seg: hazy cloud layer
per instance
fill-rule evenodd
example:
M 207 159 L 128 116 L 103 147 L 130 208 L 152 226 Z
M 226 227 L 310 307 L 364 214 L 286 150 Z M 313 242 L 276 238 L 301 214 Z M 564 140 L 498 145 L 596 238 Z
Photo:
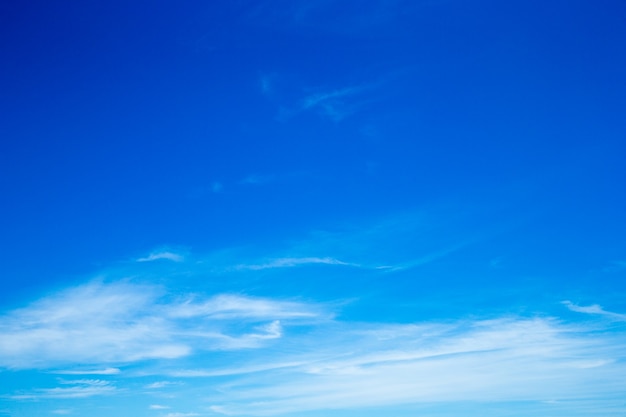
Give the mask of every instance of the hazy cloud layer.
M 109 284 L 93 282 L 42 299 L 22 309 L 12 311 L 0 318 L 0 366 L 11 368 L 46 368 L 54 366 L 97 364 L 127 363 L 149 359 L 172 359 L 186 356 L 198 350 L 254 348 L 261 345 L 263 341 L 281 337 L 283 326 L 316 319 L 322 316 L 322 307 L 302 303 L 226 294 L 210 296 L 180 295 L 173 297 L 157 287 L 118 282 Z M 69 369 L 60 373 L 89 374 L 116 374 L 115 368 L 107 367 L 101 370 Z
M 50 296 L 0 317 L 0 362 L 4 368 L 26 369 L 65 366 L 58 374 L 72 375 L 91 374 L 105 376 L 109 379 L 59 379 L 57 387 L 43 387 L 11 393 L 8 398 L 21 401 L 89 398 L 132 390 L 132 380 L 149 374 L 161 378 L 143 385 L 140 392 L 164 394 L 185 392 L 187 384 L 162 378 L 193 378 L 196 395 L 211 392 L 207 412 L 231 415 L 274 415 L 321 409 L 357 409 L 361 407 L 458 401 L 504 402 L 509 401 L 570 401 L 579 398 L 616 398 L 626 389 L 624 360 L 626 356 L 626 336 L 621 332 L 604 332 L 599 322 L 568 324 L 554 317 L 503 317 L 492 319 L 462 319 L 408 324 L 342 321 L 322 304 L 229 294 L 171 294 L 163 288 L 124 282 L 92 282 Z M 609 312 L 598 306 L 582 307 L 566 302 L 568 309 L 594 316 L 621 318 L 621 314 Z M 231 355 L 230 360 L 215 362 L 212 352 Z M 157 411 L 170 407 L 152 402 L 145 406 Z M 127 375 L 118 367 L 132 365 L 134 372 Z M 172 412 L 171 415 L 194 415 L 195 411 L 187 413 Z M 245 354 L 236 354 L 242 349 L 251 349 Z
M 315 359 L 306 364 L 247 376 L 223 386 L 224 401 L 213 405 L 212 410 L 230 415 L 269 415 L 319 409 L 346 409 L 397 404 L 467 401 L 539 401 L 572 400 L 583 397 L 617 396 L 626 386 L 620 375 L 626 370 L 622 362 L 625 353 L 623 334 L 618 337 L 594 334 L 593 328 L 565 325 L 552 318 L 503 318 L 494 320 L 462 321 L 421 325 L 395 325 L 373 324 L 341 329 L 341 334 L 328 335 L 308 353 Z M 319 352 L 327 354 L 327 358 L 319 359 Z

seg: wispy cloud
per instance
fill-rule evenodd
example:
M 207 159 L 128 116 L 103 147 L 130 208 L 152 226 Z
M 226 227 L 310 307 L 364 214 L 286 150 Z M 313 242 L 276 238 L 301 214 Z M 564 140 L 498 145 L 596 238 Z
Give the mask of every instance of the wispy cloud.
M 391 216 L 360 224 L 347 224 L 339 225 L 330 230 L 314 230 L 300 239 L 287 242 L 273 250 L 264 252 L 257 247 L 243 247 L 219 251 L 196 259 L 208 273 L 226 274 L 236 272 L 280 270 L 318 266 L 338 267 L 336 273 L 347 267 L 373 271 L 388 272 L 404 271 L 439 261 L 473 244 L 479 240 L 476 236 L 461 235 L 458 231 L 449 231 L 450 225 L 441 225 L 427 213 L 415 212 L 397 213 Z
M 305 254 L 310 253 L 329 255 L 312 258 L 332 261 L 337 260 L 336 264 L 389 272 L 403 271 L 435 262 L 447 257 L 474 243 L 479 239 L 472 235 L 459 235 L 458 230 L 449 231 L 451 224 L 439 224 L 440 221 L 427 210 L 399 213 L 364 224 L 345 225 L 337 230 L 316 230 L 306 238 L 296 242 L 285 253 Z M 280 267 L 283 262 L 268 262 L 252 263 L 252 265 Z M 274 259 L 285 259 L 285 264 L 290 267 L 289 256 Z M 308 259 L 303 256 L 295 259 Z M 350 262 L 344 261 L 349 258 Z
M 60 365 L 102 365 L 112 363 L 126 363 L 150 359 L 172 359 L 186 356 L 196 351 L 216 349 L 237 349 L 261 346 L 264 341 L 281 337 L 283 326 L 324 318 L 324 308 L 313 304 L 225 294 L 208 297 L 193 295 L 172 297 L 153 286 L 118 283 L 107 284 L 93 282 L 43 299 L 23 309 L 15 310 L 0 318 L 0 366 L 12 368 L 47 368 Z M 113 374 L 115 368 L 107 368 L 106 374 Z
M 369 321 L 355 321 L 351 307 L 341 312 L 342 298 L 332 304 L 302 299 L 268 296 L 279 288 L 255 287 L 257 296 L 219 290 L 220 286 L 194 280 L 194 292 L 164 286 L 140 284 L 141 271 L 170 270 L 173 266 L 184 275 L 195 273 L 206 281 L 216 277 L 223 281 L 276 274 L 280 279 L 321 274 L 332 277 L 350 274 L 368 277 L 400 279 L 404 274 L 386 276 L 376 271 L 383 262 L 404 269 L 437 260 L 465 246 L 442 238 L 432 250 L 420 242 L 432 240 L 433 225 L 413 213 L 365 228 L 345 228 L 335 232 L 314 232 L 310 239 L 275 252 L 286 256 L 267 257 L 246 249 L 229 252 L 199 263 L 125 263 L 123 275 L 136 277 L 116 282 L 112 276 L 60 291 L 0 316 L 0 365 L 8 376 L 14 370 L 69 375 L 54 385 L 12 392 L 5 400 L 73 399 L 72 408 L 80 399 L 131 392 L 144 397 L 143 409 L 176 415 L 179 409 L 172 401 L 208 393 L 201 403 L 181 410 L 198 413 L 208 403 L 211 412 L 232 415 L 276 415 L 328 409 L 344 409 L 357 413 L 361 407 L 415 405 L 454 401 L 526 401 L 558 407 L 563 402 L 583 397 L 599 409 L 626 391 L 626 333 L 615 322 L 626 321 L 626 315 L 606 310 L 598 304 L 583 306 L 565 300 L 562 305 L 582 315 L 567 313 L 567 322 L 557 317 L 535 316 L 448 317 L 438 321 L 420 321 L 419 316 L 404 316 L 401 324 L 372 308 Z M 95 375 L 70 381 L 71 375 Z M 385 247 L 393 240 L 394 250 Z M 211 268 L 221 269 L 214 276 Z
M 192 412 L 190 413 L 172 412 L 174 413 L 170 413 L 166 414 L 166 417 L 188 417 L 199 416 L 200 414 Z
M 171 407 L 158 404 L 153 404 L 149 406 L 149 409 L 154 410 L 163 410 L 168 409 Z
M 151 358 L 173 358 L 188 354 L 190 350 L 188 346 L 173 339 L 171 327 L 164 318 L 149 312 L 153 310 L 157 297 L 156 289 L 148 286 L 135 286 L 123 283 L 111 285 L 91 283 L 43 299 L 23 309 L 16 310 L 0 318 L 0 366 L 23 368 L 50 367 L 59 364 L 102 364 L 114 362 L 125 362 Z
M 302 100 L 302 108 L 307 109 L 313 108 L 331 100 L 353 95 L 363 90 L 363 87 L 349 87 L 326 92 L 317 93 L 310 95 L 306 97 Z
M 329 357 L 298 367 L 285 369 L 267 374 L 254 374 L 222 386 L 223 401 L 214 403 L 212 411 L 229 415 L 273 415 L 321 409 L 358 409 L 362 407 L 459 401 L 504 401 L 570 399 L 607 394 L 618 395 L 626 386 L 621 375 L 626 369 L 620 361 L 626 353 L 621 341 L 593 336 L 581 327 L 564 325 L 553 319 L 506 318 L 502 319 L 406 326 L 367 325 L 353 330 L 343 329 L 343 337 L 335 334 L 314 347 L 319 352 L 326 352 Z
M 271 77 L 262 75 L 260 82 L 262 86 L 261 90 L 264 96 L 276 104 L 279 108 L 278 119 L 284 121 L 306 112 L 314 112 L 328 120 L 339 122 L 356 113 L 366 105 L 374 100 L 373 95 L 369 94 L 379 86 L 380 82 L 365 82 L 346 86 L 334 87 L 326 87 L 304 88 L 301 81 L 285 80 L 281 83 L 276 82 L 280 77 L 275 74 Z
M 232 269 L 239 270 L 259 270 L 279 268 L 287 268 L 308 265 L 330 265 L 353 266 L 360 266 L 357 264 L 350 263 L 329 257 L 286 257 L 273 259 L 266 262 L 251 264 L 241 264 L 237 265 Z
M 197 297 L 192 297 L 172 305 L 169 312 L 170 316 L 178 318 L 202 317 L 220 320 L 266 320 L 307 319 L 319 317 L 323 317 L 324 311 L 321 306 L 290 301 L 276 300 L 228 294 L 221 294 L 205 300 L 198 300 Z
M 109 368 L 99 369 L 83 369 L 63 370 L 59 370 L 52 372 L 56 374 L 71 375 L 117 375 L 122 371 L 118 368 L 114 368 L 110 367 Z
M 580 313 L 590 314 L 603 316 L 609 318 L 613 320 L 622 321 L 626 321 L 626 314 L 616 313 L 604 310 L 600 305 L 595 304 L 587 306 L 580 306 L 573 303 L 569 301 L 563 301 L 562 304 L 572 311 Z
M 229 294 L 170 294 L 162 288 L 121 282 L 107 284 L 94 282 L 56 294 L 0 318 L 0 364 L 15 368 L 43 368 L 59 363 L 85 368 L 70 368 L 68 375 L 100 371 L 111 380 L 92 379 L 59 380 L 58 386 L 17 392 L 5 398 L 13 400 L 78 399 L 105 395 L 140 388 L 140 394 L 148 396 L 152 410 L 164 410 L 165 405 L 154 404 L 150 396 L 172 393 L 182 397 L 190 385 L 166 380 L 129 382 L 148 375 L 195 378 L 193 388 L 210 392 L 211 411 L 229 415 L 275 415 L 323 409 L 358 409 L 362 407 L 461 401 L 558 401 L 579 398 L 615 398 L 626 389 L 626 335 L 618 331 L 597 332 L 602 322 L 593 319 L 598 315 L 622 319 L 622 314 L 608 312 L 597 306 L 582 307 L 565 302 L 569 309 L 589 314 L 588 323 L 567 324 L 554 317 L 503 317 L 491 319 L 461 318 L 409 324 L 343 321 L 321 304 Z M 110 366 L 102 366 L 112 361 L 133 363 L 120 379 Z M 237 349 L 257 347 L 253 354 L 238 353 Z
M 283 330 L 282 326 L 279 320 L 275 320 L 270 323 L 263 325 L 257 327 L 258 332 L 249 336 L 262 339 L 273 339 L 278 338 L 282 336 Z
M 135 260 L 138 262 L 148 262 L 160 260 L 167 260 L 175 262 L 180 262 L 184 261 L 184 256 L 180 254 L 168 251 L 164 251 L 160 252 L 156 252 L 152 253 L 146 257 L 142 257 Z
M 300 367 L 304 366 L 310 363 L 312 359 L 289 362 L 284 362 L 264 363 L 246 366 L 217 369 L 183 369 L 172 371 L 167 371 L 169 375 L 174 377 L 189 378 L 212 377 L 238 375 L 270 371 L 287 368 Z
M 385 270 L 391 272 L 405 270 L 417 267 L 428 264 L 445 257 L 450 254 L 454 252 L 467 245 L 465 242 L 460 244 L 456 244 L 446 249 L 430 253 L 416 259 L 400 263 L 395 265 L 389 266 L 380 266 L 376 268 L 378 269 Z
M 95 396 L 112 394 L 117 389 L 108 381 L 93 379 L 81 379 L 83 380 L 66 381 L 60 380 L 61 385 L 73 385 L 69 387 L 58 387 L 46 389 L 38 389 L 28 393 L 23 393 L 11 395 L 10 398 L 16 400 L 28 400 L 51 399 L 74 399 L 85 398 Z
M 357 99 L 355 97 L 372 87 L 369 85 L 362 85 L 358 86 L 353 86 L 332 90 L 320 91 L 304 96 L 295 112 L 314 110 L 333 121 L 338 122 L 353 114 L 367 101 L 363 98 Z
M 153 383 L 152 383 L 145 386 L 146 389 L 161 389 L 170 386 L 176 385 L 180 385 L 180 383 L 179 382 L 167 381 L 158 381 Z

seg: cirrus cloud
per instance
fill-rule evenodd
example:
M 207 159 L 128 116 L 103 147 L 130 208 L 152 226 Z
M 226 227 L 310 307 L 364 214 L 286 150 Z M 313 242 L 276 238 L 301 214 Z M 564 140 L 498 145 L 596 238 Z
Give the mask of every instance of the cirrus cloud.
M 24 308 L 12 311 L 0 318 L 0 367 L 22 369 L 75 365 L 78 369 L 68 369 L 57 372 L 67 374 L 95 374 L 110 375 L 119 372 L 118 368 L 90 369 L 81 368 L 88 365 L 122 364 L 149 359 L 172 359 L 184 357 L 196 351 L 253 348 L 273 339 L 281 337 L 283 327 L 305 319 L 309 321 L 322 317 L 323 309 L 315 305 L 298 302 L 276 300 L 230 294 L 221 294 L 210 297 L 186 296 L 173 297 L 155 286 L 139 285 L 121 282 L 107 284 L 92 282 L 44 298 Z

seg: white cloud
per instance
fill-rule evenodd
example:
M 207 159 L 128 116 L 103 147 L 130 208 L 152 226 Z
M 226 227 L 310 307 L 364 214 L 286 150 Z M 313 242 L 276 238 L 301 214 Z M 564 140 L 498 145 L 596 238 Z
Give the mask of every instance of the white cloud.
M 186 369 L 173 371 L 168 374 L 174 377 L 191 378 L 225 376 L 240 375 L 287 368 L 300 367 L 304 366 L 310 363 L 310 359 L 304 360 L 290 362 L 263 363 L 254 365 L 219 369 Z
M 263 263 L 253 264 L 243 264 L 237 265 L 232 269 L 241 270 L 260 270 L 278 268 L 287 268 L 308 265 L 313 265 L 317 264 L 326 265 L 359 266 L 360 265 L 345 262 L 329 257 L 285 257 L 281 258 L 273 259 Z
M 160 260 L 169 260 L 175 262 L 184 262 L 184 256 L 173 252 L 167 251 L 159 252 L 152 253 L 146 257 L 139 258 L 135 261 L 140 262 L 148 262 Z
M 134 362 L 149 359 L 174 359 L 189 355 L 195 351 L 218 349 L 241 349 L 261 346 L 267 340 L 279 338 L 282 334 L 282 325 L 321 319 L 325 316 L 323 309 L 313 304 L 224 294 L 208 298 L 196 296 L 169 297 L 156 287 L 119 283 L 106 284 L 95 282 L 65 291 L 40 300 L 23 309 L 15 310 L 0 317 L 0 366 L 11 368 L 45 368 L 68 365 L 84 366 Z M 109 367 L 101 370 L 66 370 L 58 373 L 112 375 L 118 372 L 116 368 Z
M 357 329 L 346 327 L 310 345 L 308 353 L 324 353 L 326 358 L 313 360 L 305 365 L 246 376 L 239 381 L 231 382 L 218 388 L 223 394 L 222 401 L 214 401 L 211 411 L 231 415 L 273 415 L 323 409 L 355 409 L 366 407 L 458 401 L 547 401 L 555 399 L 568 400 L 620 394 L 626 387 L 623 377 L 626 367 L 621 361 L 626 355 L 623 336 L 618 340 L 597 336 L 579 326 L 568 326 L 551 319 L 509 319 L 466 321 L 424 325 L 362 325 Z
M 152 383 L 145 386 L 145 388 L 150 389 L 159 389 L 175 385 L 180 385 L 180 383 L 179 382 L 167 381 L 158 381 L 153 383 Z
M 102 395 L 112 394 L 116 389 L 109 381 L 86 379 L 81 380 L 67 381 L 59 381 L 63 385 L 75 385 L 67 388 L 61 387 L 42 389 L 38 389 L 31 392 L 12 395 L 8 398 L 19 400 L 59 399 L 76 399 Z
M 608 311 L 604 310 L 601 306 L 596 304 L 588 306 L 580 306 L 573 303 L 569 301 L 563 301 L 562 304 L 572 311 L 581 313 L 590 314 L 600 315 L 614 320 L 621 321 L 626 321 L 626 314 L 621 314 Z
M 110 368 L 98 369 L 87 369 L 65 370 L 61 370 L 52 372 L 56 374 L 71 375 L 115 375 L 121 372 L 119 368 L 115 368 L 109 367 Z
M 190 413 L 172 412 L 174 413 L 169 413 L 165 416 L 168 417 L 188 417 L 199 416 L 199 414 L 197 413 Z
M 153 311 L 157 297 L 156 288 L 121 283 L 105 285 L 98 283 L 91 283 L 39 300 L 26 308 L 13 311 L 0 318 L 0 366 L 20 368 L 46 367 L 67 364 L 104 364 L 114 362 L 126 362 L 152 358 L 171 358 L 186 355 L 191 349 L 172 338 L 172 325 Z
M 320 306 L 290 301 L 282 301 L 228 294 L 221 294 L 204 301 L 197 301 L 194 297 L 172 306 L 169 313 L 174 317 L 206 317 L 215 319 L 262 320 L 319 318 L 324 314 Z
M 156 410 L 161 410 L 168 409 L 171 407 L 157 404 L 154 404 L 149 406 L 149 409 Z
M 490 320 L 448 318 L 439 322 L 405 324 L 348 322 L 334 316 L 325 304 L 237 294 L 213 294 L 169 292 L 162 287 L 125 282 L 93 282 L 48 296 L 30 305 L 0 316 L 0 368 L 35 369 L 66 375 L 105 375 L 111 380 L 91 379 L 60 380 L 58 386 L 15 393 L 5 398 L 17 400 L 77 399 L 128 391 L 151 397 L 142 407 L 174 394 L 179 398 L 205 392 L 212 411 L 232 415 L 273 415 L 329 408 L 356 410 L 363 407 L 457 401 L 508 401 L 561 402 L 584 396 L 589 399 L 618 396 L 626 390 L 626 341 L 622 330 L 600 331 L 605 318 L 623 321 L 626 315 L 607 311 L 598 305 L 581 306 L 565 301 L 570 310 L 586 314 L 583 318 L 594 323 L 569 325 L 557 319 L 508 317 Z M 352 265 L 332 257 L 282 257 L 263 262 L 243 264 L 242 270 L 295 267 L 301 265 Z M 321 236 L 328 248 L 352 246 L 336 236 Z M 175 377 L 196 377 L 192 385 L 160 380 Z M 443 251 L 419 259 L 425 263 L 448 252 Z M 374 237 L 387 236 L 387 229 L 371 232 Z M 164 410 L 165 405 L 153 404 L 152 410 Z M 196 415 L 172 412 L 172 416 Z M 260 348 L 252 352 L 239 349 Z M 346 241 L 360 243 L 353 237 Z M 308 252 L 301 248 L 293 253 Z
M 197 377 L 193 389 L 211 393 L 211 411 L 231 415 L 275 415 L 310 410 L 339 409 L 455 401 L 566 401 L 584 396 L 589 399 L 619 395 L 626 389 L 626 345 L 623 334 L 597 332 L 598 325 L 567 325 L 556 319 L 511 317 L 489 320 L 456 320 L 409 324 L 344 322 L 329 318 L 320 305 L 228 294 L 205 298 L 199 295 L 171 297 L 154 287 L 119 283 L 112 284 L 92 283 L 47 298 L 0 318 L 0 359 L 3 365 L 26 368 L 35 366 L 43 367 L 53 360 L 84 366 L 95 360 L 99 365 L 112 359 L 129 361 L 177 356 L 167 352 L 174 339 L 191 352 L 207 349 L 234 349 L 267 346 L 254 354 L 206 356 L 157 365 L 153 369 L 157 374 L 181 377 Z M 125 378 L 112 381 L 97 379 L 60 380 L 57 387 L 15 393 L 7 398 L 15 400 L 74 399 L 113 394 L 123 389 L 133 375 L 126 371 Z M 188 385 L 169 381 L 157 381 L 141 387 L 166 395 L 173 389 L 183 397 Z M 579 307 L 569 303 L 568 307 L 585 313 L 607 315 L 600 306 Z M 117 376 L 112 367 L 94 367 L 68 373 L 107 371 L 101 374 Z M 282 327 L 303 320 L 310 325 L 297 332 L 287 332 Z M 134 364 L 135 376 L 150 375 Z M 153 404 L 152 410 L 164 410 L 165 405 Z M 191 363 L 199 365 L 199 369 L 183 369 Z M 7 350 L 14 345 L 20 346 L 19 352 Z M 231 367 L 219 367 L 219 363 L 230 363 Z M 171 415 L 194 415 L 172 411 Z M 159 357 L 146 354 L 160 351 Z M 263 344 L 270 341 L 279 342 L 274 345 Z
M 260 332 L 248 335 L 253 338 L 268 339 L 273 339 L 278 338 L 282 336 L 282 326 L 279 320 L 275 320 L 270 323 L 260 326 L 259 325 L 256 329 Z

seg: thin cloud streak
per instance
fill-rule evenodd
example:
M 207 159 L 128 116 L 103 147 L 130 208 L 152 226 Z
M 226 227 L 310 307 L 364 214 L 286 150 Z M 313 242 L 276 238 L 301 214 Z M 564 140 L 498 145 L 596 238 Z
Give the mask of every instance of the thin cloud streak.
M 166 417 L 191 417 L 198 416 L 201 414 L 195 413 L 189 413 L 173 412 L 175 413 L 170 413 L 166 414 Z
M 117 375 L 122 371 L 118 368 L 106 368 L 104 369 L 96 369 L 90 370 L 86 369 L 66 370 L 62 370 L 54 371 L 51 373 L 66 375 Z
M 436 214 L 437 208 L 431 210 L 404 212 L 385 217 L 376 222 L 367 224 L 346 225 L 338 231 L 319 230 L 312 232 L 308 238 L 295 243 L 287 253 L 312 253 L 329 255 L 334 259 L 351 259 L 350 266 L 390 273 L 408 270 L 437 262 L 479 241 L 478 234 L 462 235 L 450 230 L 451 225 L 440 220 Z
M 303 367 L 310 364 L 311 360 L 300 360 L 302 361 L 286 362 L 282 362 L 266 364 L 255 365 L 244 367 L 217 369 L 185 369 L 173 371 L 165 371 L 170 376 L 184 378 L 193 378 L 212 377 L 240 375 L 270 371 L 287 368 Z
M 180 385 L 180 383 L 171 381 L 159 381 L 152 383 L 145 386 L 146 389 L 161 389 L 169 386 L 176 385 Z
M 136 259 L 137 262 L 150 262 L 160 260 L 167 260 L 175 262 L 184 262 L 184 256 L 173 252 L 167 251 L 163 251 L 165 252 L 161 252 L 151 253 L 149 256 Z
M 68 388 L 59 387 L 46 389 L 38 389 L 29 393 L 17 394 L 8 397 L 15 400 L 30 400 L 53 399 L 76 399 L 111 394 L 116 391 L 116 387 L 112 385 L 109 381 L 99 380 L 85 380 L 63 381 L 59 382 L 63 385 L 76 385 Z
M 614 320 L 621 321 L 626 321 L 626 314 L 621 314 L 608 311 L 604 310 L 601 306 L 596 304 L 588 306 L 580 306 L 573 303 L 569 301 L 563 301 L 562 304 L 572 311 L 580 313 L 598 315 L 606 317 Z
M 445 257 L 455 252 L 465 246 L 467 244 L 458 244 L 447 249 L 428 254 L 424 256 L 411 261 L 405 262 L 397 265 L 385 266 L 380 266 L 375 269 L 382 269 L 387 272 L 391 272 L 402 271 L 426 265 Z
M 285 257 L 283 258 L 277 258 L 264 263 L 254 264 L 239 264 L 232 268 L 235 270 L 250 270 L 254 271 L 261 270 L 279 268 L 286 268 L 317 264 L 322 265 L 330 265 L 351 266 L 360 267 L 360 265 L 341 261 L 337 259 L 329 257 Z
M 317 318 L 324 314 L 321 308 L 315 305 L 289 301 L 276 300 L 228 294 L 220 294 L 205 300 L 198 301 L 195 296 L 170 306 L 168 313 L 170 316 L 178 318 L 203 317 L 221 320 L 227 320 L 231 319 L 244 320 L 309 319 Z
M 409 212 L 386 217 L 375 224 L 344 226 L 338 231 L 313 230 L 305 239 L 293 241 L 287 246 L 275 252 L 255 255 L 257 248 L 242 248 L 218 252 L 202 259 L 198 264 L 209 265 L 208 272 L 221 274 L 236 272 L 263 271 L 319 266 L 348 267 L 390 273 L 408 270 L 437 262 L 477 242 L 477 238 L 470 236 L 456 236 L 452 233 L 443 233 L 443 229 L 432 220 L 427 213 Z M 387 242 L 394 242 L 393 250 Z
M 149 406 L 149 409 L 154 410 L 162 410 L 169 409 L 170 407 L 162 405 L 157 404 L 153 404 Z
M 302 102 L 302 107 L 305 109 L 309 109 L 319 105 L 332 99 L 340 98 L 353 95 L 363 90 L 363 87 L 349 87 L 345 88 L 327 92 L 313 94 L 305 98 Z
M 303 96 L 297 102 L 279 107 L 279 112 L 278 119 L 284 121 L 304 112 L 316 112 L 325 118 L 335 122 L 339 122 L 357 112 L 363 105 L 372 99 L 361 97 L 363 93 L 376 87 L 376 83 L 365 84 L 334 89 L 330 90 L 318 89 Z
M 366 90 L 370 86 L 354 86 L 335 90 L 312 94 L 306 97 L 302 100 L 300 109 L 303 111 L 312 110 L 317 110 L 323 115 L 336 122 L 339 122 L 357 111 L 362 102 L 354 102 L 354 100 L 347 101 L 348 99 Z

